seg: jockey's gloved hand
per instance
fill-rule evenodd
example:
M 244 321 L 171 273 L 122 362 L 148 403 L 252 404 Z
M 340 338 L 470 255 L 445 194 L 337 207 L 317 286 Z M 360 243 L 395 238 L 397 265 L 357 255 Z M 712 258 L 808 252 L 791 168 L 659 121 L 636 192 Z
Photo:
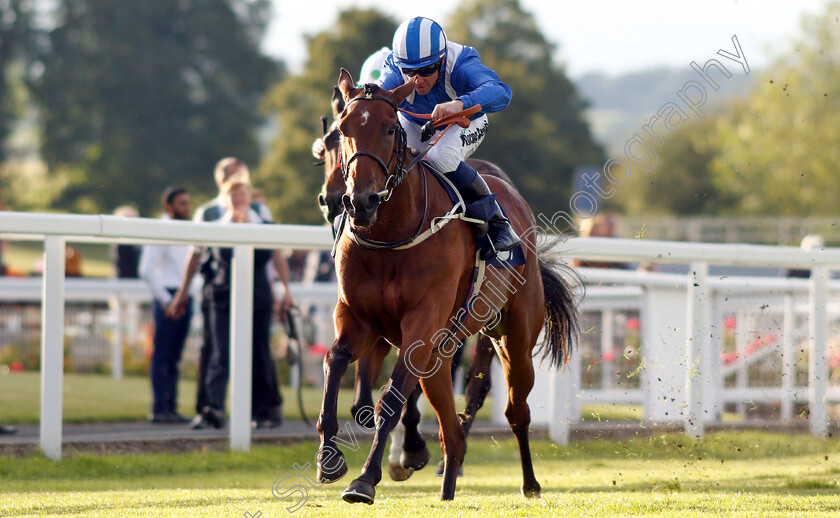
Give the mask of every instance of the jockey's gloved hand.
M 437 130 L 434 126 L 433 120 L 424 124 L 421 130 L 421 136 L 420 138 L 421 142 L 425 142 L 432 138 Z
M 326 150 L 324 142 L 322 138 L 316 138 L 312 145 L 311 152 L 314 157 L 319 160 L 325 160 L 325 152 Z

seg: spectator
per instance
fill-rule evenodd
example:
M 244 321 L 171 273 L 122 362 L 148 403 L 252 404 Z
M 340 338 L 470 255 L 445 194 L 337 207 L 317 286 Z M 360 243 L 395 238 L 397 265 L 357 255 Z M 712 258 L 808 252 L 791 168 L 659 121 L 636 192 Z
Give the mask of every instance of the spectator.
M 272 373 L 274 368 L 269 345 L 273 298 L 271 286 L 267 275 L 266 264 L 272 259 L 272 250 L 256 250 L 254 256 L 254 286 L 252 398 L 252 416 L 255 428 L 275 427 L 281 423 L 279 413 L 272 414 L 272 403 L 280 395 Z M 212 251 L 217 267 L 217 274 L 213 282 L 213 297 L 211 305 L 211 318 L 214 348 L 206 380 L 207 390 L 211 403 L 203 412 L 204 419 L 213 426 L 220 427 L 225 421 L 223 410 L 229 371 L 230 327 L 231 250 L 215 247 Z M 224 224 L 255 223 L 265 223 L 256 212 L 250 208 L 251 197 L 250 184 L 244 176 L 234 176 L 227 181 L 223 188 L 227 205 L 225 214 L 219 221 Z M 287 273 L 280 278 L 287 278 Z
M 304 276 L 306 272 L 309 261 L 309 250 L 293 250 L 288 259 L 288 264 L 290 275 L 290 282 L 303 282 Z
M 190 249 L 188 245 L 163 245 L 152 244 L 143 246 L 139 269 L 141 276 L 149 285 L 153 294 L 153 313 L 155 325 L 154 336 L 154 349 L 152 357 L 150 373 L 153 392 L 153 403 L 152 412 L 149 418 L 152 423 L 185 423 L 189 420 L 177 412 L 177 387 L 179 375 L 178 367 L 189 330 L 192 313 L 192 306 L 188 297 L 184 313 L 175 318 L 171 318 L 164 313 L 180 284 Z M 190 195 L 183 187 L 171 187 L 164 191 L 162 200 L 165 212 L 163 220 L 190 220 Z
M 823 237 L 816 234 L 811 234 L 803 237 L 800 247 L 803 250 L 824 249 L 825 245 Z M 812 270 L 808 269 L 788 268 L 790 269 L 783 269 L 781 273 L 782 276 L 794 278 L 802 278 L 809 279 Z
M 198 271 L 202 273 L 203 283 L 201 307 L 203 326 L 203 339 L 199 357 L 197 381 L 196 416 L 193 422 L 193 428 L 200 427 L 205 423 L 201 416 L 202 410 L 210 404 L 207 393 L 205 380 L 213 347 L 210 320 L 210 302 L 212 298 L 212 281 L 215 274 L 215 269 L 209 249 L 193 246 L 184 274 L 181 287 L 167 310 L 167 314 L 173 318 L 183 303 L 193 278 Z M 225 213 L 225 205 L 221 187 L 229 177 L 235 174 L 249 176 L 248 168 L 244 163 L 233 157 L 220 159 L 214 170 L 214 179 L 219 191 L 217 196 L 197 208 L 193 216 L 193 222 L 212 222 L 217 220 Z M 251 207 L 266 221 L 272 221 L 271 213 L 265 204 L 252 203 Z
M 142 246 L 129 244 L 116 244 L 110 246 L 110 256 L 115 269 L 115 274 L 116 278 L 139 278 L 138 268 Z M 112 215 L 125 218 L 140 216 L 138 212 L 134 207 L 129 205 L 124 205 L 117 208 Z
M 65 258 L 65 277 L 82 277 L 82 255 L 80 251 L 69 245 L 66 245 Z
M 181 285 L 167 311 L 175 315 L 181 311 L 191 279 L 198 270 L 199 256 L 203 257 L 202 268 L 205 278 L 202 309 L 207 306 L 206 328 L 205 343 L 201 351 L 199 402 L 204 403 L 193 423 L 193 428 L 220 427 L 224 425 L 224 396 L 228 373 L 229 341 L 229 312 L 221 309 L 230 303 L 224 294 L 229 292 L 230 270 L 230 250 L 209 249 L 202 252 L 196 249 L 192 255 Z M 202 221 L 214 221 L 221 217 L 227 222 L 234 222 L 229 209 L 233 204 L 230 194 L 236 186 L 238 210 L 236 217 L 255 223 L 272 223 L 272 217 L 265 204 L 251 204 L 250 181 L 246 164 L 230 157 L 219 162 L 216 169 L 216 179 L 221 191 L 214 204 L 209 204 L 193 218 Z M 258 427 L 277 426 L 280 422 L 280 407 L 282 400 L 268 346 L 271 310 L 266 314 L 255 315 L 254 324 L 255 367 L 253 373 L 254 382 L 271 387 L 267 390 L 254 386 L 253 424 Z M 279 308 L 285 314 L 292 302 L 288 286 L 288 268 L 280 251 L 267 252 L 284 289 Z M 265 282 L 269 303 L 272 297 L 263 250 L 256 254 L 262 265 L 255 268 L 255 282 Z M 255 299 L 260 292 L 260 300 L 255 300 L 255 312 L 265 301 L 265 293 L 261 285 L 255 285 Z M 264 341 L 261 335 L 263 323 L 267 324 Z M 268 394 L 268 412 L 262 396 Z M 243 198 L 249 201 L 242 205 Z
M 596 215 L 589 219 L 585 220 L 581 223 L 580 237 L 616 237 L 614 215 L 609 210 Z M 628 269 L 628 265 L 623 263 L 600 261 L 584 261 L 579 260 L 574 262 L 576 267 L 610 268 Z

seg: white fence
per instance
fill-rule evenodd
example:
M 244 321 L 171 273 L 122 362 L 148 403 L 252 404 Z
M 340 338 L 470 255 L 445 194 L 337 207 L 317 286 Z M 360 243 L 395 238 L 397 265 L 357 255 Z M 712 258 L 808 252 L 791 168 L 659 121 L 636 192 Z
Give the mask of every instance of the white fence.
M 688 307 L 697 301 L 689 286 L 698 289 L 685 275 L 582 268 L 581 272 L 596 297 L 584 303 L 584 315 L 601 314 L 588 342 L 584 333 L 575 359 L 562 375 L 538 367 L 536 385 L 531 399 L 532 423 L 549 423 L 553 439 L 563 442 L 568 440 L 569 425 L 579 420 L 581 403 L 635 404 L 641 406 L 643 421 L 657 423 L 685 422 L 687 432 L 702 437 L 704 424 L 719 422 L 727 406 L 741 413 L 760 405 L 779 404 L 775 412 L 783 423 L 792 422 L 796 404 L 809 404 L 811 433 L 825 437 L 828 423 L 826 404 L 840 402 L 840 282 L 821 283 L 828 296 L 823 303 L 812 303 L 812 281 L 801 279 L 719 276 L 706 279 L 703 313 L 694 317 Z M 631 312 L 639 334 L 630 343 L 614 338 L 616 314 Z M 557 406 L 545 407 L 545 399 L 536 395 L 554 392 Z M 705 331 L 692 330 L 691 321 L 702 320 Z M 494 400 L 504 397 L 503 388 L 494 384 Z M 623 297 L 610 299 L 609 291 L 624 289 Z M 825 350 L 827 327 L 833 337 L 830 350 Z M 503 421 L 503 408 L 494 408 L 495 418 Z M 703 345 L 695 349 L 697 337 L 707 337 Z
M 232 246 L 234 251 L 231 294 L 231 392 L 230 444 L 232 449 L 249 450 L 251 437 L 250 418 L 251 399 L 250 386 L 252 355 L 251 346 L 253 279 L 253 255 L 255 247 L 268 248 L 276 247 L 326 249 L 330 243 L 330 230 L 323 227 L 285 225 L 281 226 L 248 225 L 200 225 L 189 222 L 154 220 L 139 218 L 121 218 L 112 216 L 58 215 L 3 212 L 0 216 L 0 233 L 30 238 L 40 236 L 44 241 L 44 263 L 42 288 L 41 341 L 41 400 L 40 445 L 45 455 L 54 459 L 61 458 L 65 279 L 65 245 L 69 238 L 74 241 L 195 243 L 200 244 Z
M 715 419 L 723 403 L 776 398 L 790 405 L 797 400 L 809 402 L 811 431 L 815 436 L 827 436 L 828 425 L 827 402 L 840 400 L 835 388 L 829 393 L 826 351 L 829 293 L 836 293 L 840 286 L 828 283 L 828 268 L 840 266 L 840 250 L 802 251 L 797 248 L 742 245 L 719 245 L 592 238 L 569 240 L 556 249 L 564 256 L 600 260 L 676 263 L 689 264 L 688 276 L 611 271 L 586 270 L 587 280 L 611 286 L 591 287 L 584 309 L 595 311 L 638 310 L 643 334 L 640 355 L 646 360 L 639 372 L 640 389 L 605 389 L 580 393 L 581 365 L 573 362 L 565 373 L 540 372 L 534 394 L 550 394 L 547 412 L 534 411 L 535 422 L 547 419 L 552 439 L 567 442 L 569 424 L 579 419 L 579 401 L 634 402 L 642 404 L 644 419 L 655 422 L 679 420 L 689 434 L 702 437 L 705 423 Z M 250 382 L 251 350 L 251 340 L 252 260 L 254 248 L 328 249 L 332 243 L 329 228 L 287 225 L 197 225 L 192 223 L 107 216 L 56 215 L 1 212 L 0 238 L 44 239 L 44 271 L 41 286 L 41 357 L 42 373 L 40 439 L 43 452 L 54 460 L 61 457 L 64 305 L 72 285 L 64 279 L 64 250 L 66 241 L 139 242 L 169 242 L 234 246 L 232 325 L 230 446 L 243 451 L 250 447 Z M 748 394 L 723 390 L 720 381 L 728 372 L 718 366 L 721 348 L 719 318 L 728 303 L 727 292 L 736 297 L 750 292 L 775 304 L 781 299 L 785 340 L 779 341 L 790 359 L 795 315 L 804 308 L 797 295 L 808 290 L 808 370 L 807 399 L 798 394 L 789 368 L 777 393 L 767 390 Z M 709 279 L 708 264 L 811 268 L 811 281 L 773 281 Z M 495 397 L 494 417 L 498 419 L 503 398 Z M 494 387 L 503 387 L 500 375 Z

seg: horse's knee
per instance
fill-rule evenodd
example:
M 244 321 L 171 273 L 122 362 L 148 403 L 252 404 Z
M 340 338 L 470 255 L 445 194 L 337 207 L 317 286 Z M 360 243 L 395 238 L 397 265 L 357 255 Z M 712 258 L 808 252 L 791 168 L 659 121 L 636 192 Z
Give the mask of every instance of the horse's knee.
M 527 405 L 520 406 L 508 404 L 505 409 L 504 413 L 511 427 L 515 424 L 527 426 L 530 422 L 530 411 Z
M 336 367 L 341 366 L 346 367 L 350 362 L 352 358 L 352 354 L 346 347 L 339 343 L 331 347 L 325 355 L 324 358 L 324 363 L 325 367 Z

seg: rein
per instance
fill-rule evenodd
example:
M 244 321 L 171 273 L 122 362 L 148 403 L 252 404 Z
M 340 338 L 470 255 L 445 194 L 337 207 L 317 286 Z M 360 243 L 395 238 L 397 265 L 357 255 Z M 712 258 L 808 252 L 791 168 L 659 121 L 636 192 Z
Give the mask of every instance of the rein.
M 349 163 L 361 156 L 371 157 L 382 168 L 387 176 L 385 188 L 377 193 L 383 203 L 389 200 L 394 190 L 405 178 L 408 172 L 417 165 L 450 127 L 456 124 L 464 128 L 469 127 L 470 122 L 469 117 L 481 110 L 480 104 L 463 111 L 448 115 L 433 123 L 435 128 L 444 128 L 437 137 L 404 168 L 407 140 L 405 131 L 401 124 L 397 124 L 397 134 L 391 156 L 387 165 L 377 154 L 366 151 L 356 151 L 345 161 L 342 147 L 339 154 L 342 175 L 346 182 L 349 175 Z M 457 209 L 463 210 L 465 205 L 459 194 L 459 202 L 445 215 L 439 218 L 434 218 L 430 228 L 421 234 L 428 207 L 428 188 L 425 167 L 423 171 L 424 195 L 424 211 L 417 230 L 412 237 L 396 242 L 386 242 L 367 239 L 360 236 L 350 226 L 350 236 L 356 244 L 366 249 L 387 250 L 401 250 L 415 246 L 435 233 L 453 218 L 467 219 Z M 426 120 L 431 120 L 431 114 L 418 114 L 401 109 L 392 99 L 373 93 L 372 84 L 365 84 L 364 94 L 347 101 L 345 108 L 354 102 L 362 100 L 382 100 L 391 105 L 395 111 Z M 342 220 L 340 229 L 336 236 L 336 243 L 345 224 Z M 345 212 L 342 218 L 350 217 Z M 445 176 L 436 172 L 448 182 Z

